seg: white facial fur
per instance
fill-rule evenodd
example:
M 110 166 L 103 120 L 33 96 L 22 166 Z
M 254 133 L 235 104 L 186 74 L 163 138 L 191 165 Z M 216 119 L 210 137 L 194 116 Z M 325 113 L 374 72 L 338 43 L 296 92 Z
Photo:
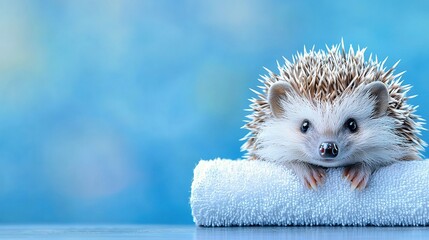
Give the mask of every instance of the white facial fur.
M 361 87 L 351 94 L 344 95 L 336 99 L 333 103 L 323 102 L 314 103 L 292 92 L 287 94 L 287 100 L 282 100 L 281 105 L 284 110 L 283 116 L 271 118 L 265 122 L 257 139 L 259 146 L 255 153 L 263 159 L 269 161 L 286 163 L 291 162 L 305 162 L 325 167 L 333 167 L 344 166 L 357 163 L 365 163 L 372 167 L 387 165 L 407 155 L 406 150 L 400 147 L 401 139 L 394 132 L 395 123 L 393 118 L 385 115 L 377 118 L 372 117 L 376 100 Z M 320 143 L 329 141 L 336 142 L 340 151 L 335 158 L 327 160 L 320 157 L 319 152 Z M 357 132 L 353 133 L 343 125 L 350 118 L 356 119 L 358 127 Z M 300 129 L 304 120 L 310 121 L 310 127 L 306 133 L 302 133 Z

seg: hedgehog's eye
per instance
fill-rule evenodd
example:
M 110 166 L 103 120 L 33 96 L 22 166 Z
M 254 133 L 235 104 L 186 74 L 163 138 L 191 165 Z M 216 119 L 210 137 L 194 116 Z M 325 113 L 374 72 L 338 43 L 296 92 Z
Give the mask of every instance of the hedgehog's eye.
M 308 129 L 310 126 L 310 122 L 308 120 L 304 120 L 301 126 L 301 131 L 302 133 L 306 133 Z
M 356 132 L 358 128 L 356 121 L 352 118 L 349 118 L 345 123 L 345 127 L 349 129 L 352 133 Z

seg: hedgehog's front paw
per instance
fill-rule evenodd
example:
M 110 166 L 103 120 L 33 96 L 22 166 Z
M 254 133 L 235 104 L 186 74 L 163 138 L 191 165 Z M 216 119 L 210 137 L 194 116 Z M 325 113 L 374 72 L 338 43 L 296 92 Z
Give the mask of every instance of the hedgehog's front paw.
M 295 173 L 304 185 L 310 189 L 317 190 L 317 186 L 322 184 L 324 181 L 326 174 L 326 172 L 324 168 L 310 164 L 304 163 L 292 163 L 288 165 Z
M 351 182 L 351 189 L 353 190 L 357 189 L 362 190 L 367 186 L 369 179 L 372 173 L 372 169 L 367 165 L 365 164 L 359 163 L 354 165 L 346 167 L 344 170 L 343 175 L 347 180 Z

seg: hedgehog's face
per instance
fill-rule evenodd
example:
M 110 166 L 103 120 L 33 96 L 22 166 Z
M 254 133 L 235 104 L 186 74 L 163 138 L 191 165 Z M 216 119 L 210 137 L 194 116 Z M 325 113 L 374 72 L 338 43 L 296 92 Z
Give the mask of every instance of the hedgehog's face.
M 300 96 L 290 86 L 283 82 L 278 82 L 271 87 L 268 96 L 268 100 L 274 117 L 266 123 L 258 138 L 261 148 L 257 150 L 259 155 L 268 160 L 277 161 L 303 161 L 326 167 L 344 166 L 358 162 L 373 162 L 382 161 L 387 157 L 392 157 L 398 139 L 393 131 L 394 125 L 393 118 L 386 116 L 388 106 L 389 94 L 384 84 L 380 82 L 374 82 L 358 89 L 349 94 L 340 96 L 332 102 L 314 102 Z

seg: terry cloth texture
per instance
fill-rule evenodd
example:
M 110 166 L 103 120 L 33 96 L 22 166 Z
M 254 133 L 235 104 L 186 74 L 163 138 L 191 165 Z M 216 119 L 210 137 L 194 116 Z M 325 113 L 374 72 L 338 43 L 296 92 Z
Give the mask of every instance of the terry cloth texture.
M 217 159 L 208 161 L 201 160 L 194 170 L 194 177 L 191 189 L 190 201 L 194 222 L 201 226 L 239 226 L 262 225 L 280 226 L 295 225 L 385 226 L 418 226 L 429 225 L 429 161 L 411 161 L 397 163 L 380 169 L 372 175 L 367 188 L 362 191 L 350 189 L 350 183 L 342 178 L 342 168 L 328 168 L 325 182 L 317 191 L 306 189 L 291 170 L 276 164 L 262 161 L 232 160 Z

